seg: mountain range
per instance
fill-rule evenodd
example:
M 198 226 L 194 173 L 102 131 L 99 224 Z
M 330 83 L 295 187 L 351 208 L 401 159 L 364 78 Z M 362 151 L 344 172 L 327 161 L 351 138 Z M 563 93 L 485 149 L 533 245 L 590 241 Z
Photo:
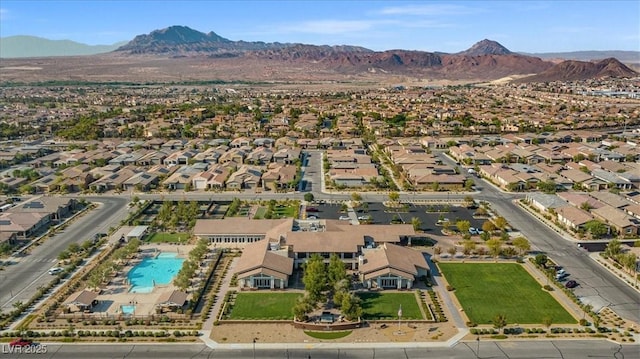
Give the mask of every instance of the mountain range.
M 295 43 L 232 41 L 213 32 L 203 33 L 184 26 L 172 26 L 167 28 L 136 36 L 133 40 L 102 55 L 100 62 L 106 59 L 117 59 L 136 62 L 140 59 L 168 59 L 200 62 L 198 67 L 220 68 L 224 65 L 239 69 L 251 67 L 268 68 L 271 74 L 287 72 L 289 77 L 294 77 L 297 70 L 303 78 L 313 72 L 324 75 L 357 76 L 364 74 L 379 76 L 389 75 L 451 80 L 494 80 L 502 78 L 523 78 L 534 81 L 573 80 L 604 77 L 635 77 L 637 73 L 614 58 L 608 58 L 595 62 L 557 60 L 558 53 L 553 54 L 554 61 L 545 60 L 538 56 L 516 53 L 511 51 L 495 41 L 484 39 L 466 50 L 456 53 L 401 50 L 374 51 L 360 46 L 323 46 Z M 47 48 L 33 45 L 34 38 L 16 39 L 12 37 L 1 40 L 0 56 L 10 57 L 6 54 L 17 54 L 15 43 L 22 39 L 22 48 Z M 608 52 L 582 52 L 579 56 L 598 55 L 607 56 Z M 57 54 L 71 55 L 71 46 L 62 41 L 67 47 L 67 51 L 58 51 Z M 93 50 L 108 51 L 107 47 L 99 48 Z
M 53 56 L 77 56 L 88 55 L 111 52 L 126 44 L 126 42 L 120 42 L 109 45 L 89 45 L 68 40 L 51 40 L 39 37 L 29 36 L 9 36 L 0 38 L 0 58 L 46 57 Z

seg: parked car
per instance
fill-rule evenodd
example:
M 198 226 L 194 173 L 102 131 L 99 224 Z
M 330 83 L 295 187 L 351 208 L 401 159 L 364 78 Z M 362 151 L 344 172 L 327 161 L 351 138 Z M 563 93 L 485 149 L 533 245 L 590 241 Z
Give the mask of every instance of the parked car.
M 49 269 L 48 273 L 52 275 L 58 274 L 59 273 L 63 271 L 63 268 L 59 267 L 54 267 L 50 269 Z
M 310 215 L 312 216 L 308 216 L 307 219 L 315 219 L 313 220 L 318 219 L 318 217 L 314 215 Z
M 555 280 L 561 281 L 565 279 L 568 275 L 566 272 L 562 272 L 564 273 L 557 273 L 555 277 L 557 279 Z
M 566 274 L 566 271 L 563 269 L 561 268 L 556 271 L 556 275 L 562 275 Z
M 19 339 L 15 339 L 9 343 L 9 347 L 27 347 L 33 345 L 33 341 L 27 339 L 21 338 L 17 338 Z
M 350 220 L 350 217 L 348 216 L 341 216 L 340 215 L 339 220 L 341 220 L 345 221 Z
M 319 210 L 317 208 L 313 207 L 306 207 L 306 211 L 309 212 L 318 212 Z
M 574 288 L 579 284 L 574 280 L 569 280 L 565 285 L 566 288 Z
M 476 228 L 472 227 L 469 228 L 469 232 L 472 236 L 473 235 L 479 234 L 478 230 Z

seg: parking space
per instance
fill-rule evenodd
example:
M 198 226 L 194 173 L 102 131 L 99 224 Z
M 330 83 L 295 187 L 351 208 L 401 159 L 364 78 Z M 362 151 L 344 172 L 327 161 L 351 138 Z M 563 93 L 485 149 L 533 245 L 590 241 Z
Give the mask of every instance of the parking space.
M 355 209 L 356 215 L 360 218 L 371 218 L 370 224 L 391 224 L 395 219 L 395 223 L 405 223 L 410 224 L 413 217 L 418 218 L 422 224 L 422 230 L 428 233 L 430 232 L 440 234 L 442 226 L 437 224 L 439 220 L 448 219 L 451 223 L 451 228 L 455 229 L 455 223 L 460 220 L 470 221 L 471 227 L 480 228 L 486 219 L 472 217 L 475 210 L 457 206 L 417 205 L 410 204 L 396 209 L 385 207 L 381 202 L 368 202 Z M 347 214 L 340 211 L 341 207 L 341 203 L 327 203 L 321 204 L 315 203 L 308 206 L 307 217 L 314 216 L 320 219 L 338 219 Z
M 333 219 L 338 220 L 341 216 L 345 216 L 347 214 L 340 212 L 341 204 L 320 204 L 314 203 L 307 206 L 307 218 L 310 218 L 310 216 L 314 216 L 320 219 Z

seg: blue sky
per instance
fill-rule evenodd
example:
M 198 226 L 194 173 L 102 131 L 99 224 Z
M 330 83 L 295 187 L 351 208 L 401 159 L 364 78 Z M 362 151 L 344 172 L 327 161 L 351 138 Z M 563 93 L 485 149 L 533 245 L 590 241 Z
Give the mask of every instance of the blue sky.
M 418 1 L 210 1 L 206 0 L 142 1 L 112 0 L 108 1 L 2 0 L 0 4 L 0 37 L 16 35 L 31 35 L 54 39 L 68 39 L 89 44 L 106 44 L 130 40 L 137 35 L 174 25 L 184 25 L 203 32 L 213 31 L 230 40 L 294 42 L 335 45 L 345 44 L 363 46 L 374 50 L 403 49 L 433 51 L 458 52 L 485 38 L 496 40 L 513 51 L 530 52 L 545 52 L 591 50 L 640 50 L 640 0 L 609 1 Z

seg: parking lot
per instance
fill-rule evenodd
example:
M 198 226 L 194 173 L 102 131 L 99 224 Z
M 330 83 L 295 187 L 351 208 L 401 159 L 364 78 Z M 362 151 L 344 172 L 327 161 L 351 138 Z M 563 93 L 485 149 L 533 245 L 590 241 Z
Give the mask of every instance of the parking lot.
M 370 216 L 372 220 L 371 224 L 390 224 L 396 215 L 404 223 L 410 224 L 413 217 L 419 218 L 422 224 L 422 230 L 428 233 L 432 232 L 436 234 L 440 234 L 441 226 L 436 225 L 439 219 L 444 218 L 449 219 L 453 228 L 458 220 L 466 220 L 470 222 L 471 227 L 481 228 L 486 218 L 473 218 L 474 209 L 470 209 L 453 205 L 448 206 L 448 212 L 428 212 L 426 211 L 446 210 L 446 206 L 419 205 L 409 204 L 407 210 L 401 207 L 397 209 L 385 207 L 381 202 L 369 202 L 356 209 L 357 216 L 362 217 Z M 346 213 L 340 212 L 341 204 L 314 204 L 309 206 L 318 211 L 316 212 L 307 212 L 307 216 L 313 215 L 320 219 L 338 219 Z

